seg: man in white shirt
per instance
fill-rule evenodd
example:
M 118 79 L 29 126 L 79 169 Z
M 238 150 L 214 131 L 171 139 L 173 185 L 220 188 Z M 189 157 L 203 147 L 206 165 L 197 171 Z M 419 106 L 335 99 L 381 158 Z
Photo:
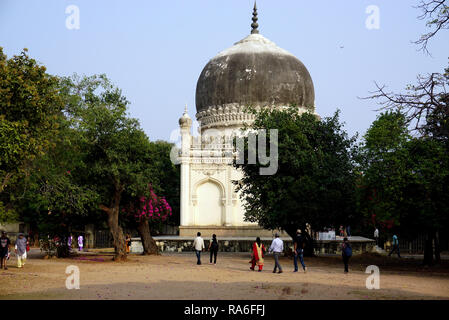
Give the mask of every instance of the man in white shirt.
M 275 261 L 275 266 L 273 272 L 274 273 L 276 273 L 277 268 L 279 268 L 279 272 L 277 273 L 281 273 L 283 272 L 279 262 L 279 257 L 283 251 L 283 241 L 279 238 L 279 234 L 277 232 L 275 235 L 275 239 L 273 240 L 271 245 L 269 249 L 269 252 L 273 252 Z
M 204 241 L 201 237 L 201 233 L 199 232 L 198 232 L 193 244 L 197 258 L 197 265 L 201 265 L 201 253 L 204 248 L 205 248 Z

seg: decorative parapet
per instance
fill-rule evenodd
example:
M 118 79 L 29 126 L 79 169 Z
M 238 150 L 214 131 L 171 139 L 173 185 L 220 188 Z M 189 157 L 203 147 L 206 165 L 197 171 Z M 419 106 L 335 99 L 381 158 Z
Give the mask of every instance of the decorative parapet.
M 202 111 L 196 114 L 197 119 L 201 124 L 201 128 L 204 129 L 215 127 L 224 127 L 241 126 L 245 123 L 251 124 L 254 120 L 255 116 L 245 111 L 247 107 L 243 107 L 236 103 L 231 104 L 227 104 L 223 106 L 213 106 L 204 111 Z
M 255 115 L 247 111 L 247 107 L 234 103 L 218 106 L 211 106 L 207 109 L 196 114 L 196 118 L 201 125 L 201 130 L 212 128 L 243 127 L 244 123 L 250 125 L 255 121 Z M 302 106 L 298 107 L 298 114 L 301 114 L 305 112 L 312 112 L 317 115 L 314 107 L 307 107 Z M 278 106 L 275 105 L 271 106 L 266 106 L 262 108 L 280 108 L 278 109 L 289 108 L 286 106 Z M 260 110 L 261 106 L 256 106 L 255 109 Z

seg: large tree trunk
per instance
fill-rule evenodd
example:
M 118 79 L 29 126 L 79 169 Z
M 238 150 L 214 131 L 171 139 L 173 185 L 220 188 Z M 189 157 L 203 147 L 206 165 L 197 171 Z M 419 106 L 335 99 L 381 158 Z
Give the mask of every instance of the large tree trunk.
M 434 244 L 435 244 L 434 249 L 435 258 L 436 264 L 440 264 L 441 263 L 440 248 L 439 236 L 439 232 L 438 231 L 435 233 Z
M 305 241 L 304 256 L 309 257 L 313 257 L 315 256 L 314 251 L 314 241 L 312 237 L 312 236 L 307 233 L 306 228 L 302 227 L 304 228 L 301 228 L 303 237 Z M 285 232 L 292 238 L 293 242 L 295 241 L 296 237 L 296 232 L 298 228 L 294 226 L 289 226 L 285 228 L 284 227 Z
M 113 238 L 113 243 L 115 251 L 114 261 L 126 261 L 127 256 L 126 249 L 125 239 L 123 231 L 119 224 L 119 207 L 121 194 L 121 190 L 119 189 L 115 191 L 113 201 L 112 199 L 112 204 L 109 208 L 101 205 L 101 209 L 108 213 L 108 224 L 111 234 Z
M 306 246 L 304 250 L 304 256 L 309 257 L 315 257 L 314 248 L 314 240 L 312 236 L 308 232 L 304 230 L 304 235 L 306 242 Z
M 294 241 L 296 237 L 296 235 L 297 227 L 295 226 L 290 225 L 288 226 L 284 226 L 281 230 L 283 229 L 292 239 Z
M 137 229 L 141 239 L 143 250 L 143 255 L 147 255 L 158 254 L 158 248 L 155 242 L 150 233 L 150 230 L 148 220 L 145 218 L 141 218 L 138 224 Z
M 433 233 L 431 232 L 427 232 L 425 241 L 424 254 L 424 259 L 423 264 L 428 266 L 432 266 L 433 264 L 433 244 L 432 246 L 433 238 Z

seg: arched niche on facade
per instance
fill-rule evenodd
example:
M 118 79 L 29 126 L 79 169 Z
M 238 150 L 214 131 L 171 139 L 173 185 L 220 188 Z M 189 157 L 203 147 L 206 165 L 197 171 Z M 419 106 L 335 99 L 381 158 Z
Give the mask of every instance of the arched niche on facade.
M 225 219 L 224 215 L 225 213 L 226 195 L 224 185 L 219 181 L 210 177 L 209 177 L 197 182 L 194 186 L 192 196 L 192 202 L 194 209 L 194 225 L 203 226 L 220 226 L 224 225 Z

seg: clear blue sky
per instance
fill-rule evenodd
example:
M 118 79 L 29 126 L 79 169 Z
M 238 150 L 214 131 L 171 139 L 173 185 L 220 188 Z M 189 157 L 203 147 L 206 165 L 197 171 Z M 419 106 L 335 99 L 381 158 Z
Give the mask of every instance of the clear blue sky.
M 177 128 L 177 122 L 187 102 L 192 119 L 195 113 L 195 92 L 197 79 L 206 63 L 220 51 L 229 47 L 249 34 L 253 0 L 158 0 L 125 1 L 113 0 L 44 0 L 40 1 L 0 0 L 0 44 L 8 56 L 18 54 L 24 46 L 29 49 L 29 54 L 47 67 L 50 73 L 60 75 L 105 73 L 124 93 L 131 102 L 130 115 L 139 119 L 143 128 L 152 140 L 159 139 L 169 140 L 170 133 Z M 315 86 L 317 111 L 322 116 L 330 116 L 339 107 L 349 133 L 364 133 L 376 116 L 374 101 L 363 101 L 358 99 L 375 89 L 374 80 L 397 91 L 414 82 L 418 73 L 440 72 L 448 65 L 449 49 L 449 31 L 443 30 L 430 44 L 431 57 L 417 51 L 418 47 L 410 42 L 427 31 L 425 22 L 417 19 L 421 12 L 413 7 L 419 0 L 339 0 L 306 1 L 302 0 L 258 0 L 260 33 L 295 55 L 305 64 L 311 74 Z M 365 11 L 368 5 L 377 5 L 380 10 L 380 30 L 369 30 L 364 26 L 368 15 Z M 73 4 L 80 8 L 80 30 L 66 29 L 66 7 Z

